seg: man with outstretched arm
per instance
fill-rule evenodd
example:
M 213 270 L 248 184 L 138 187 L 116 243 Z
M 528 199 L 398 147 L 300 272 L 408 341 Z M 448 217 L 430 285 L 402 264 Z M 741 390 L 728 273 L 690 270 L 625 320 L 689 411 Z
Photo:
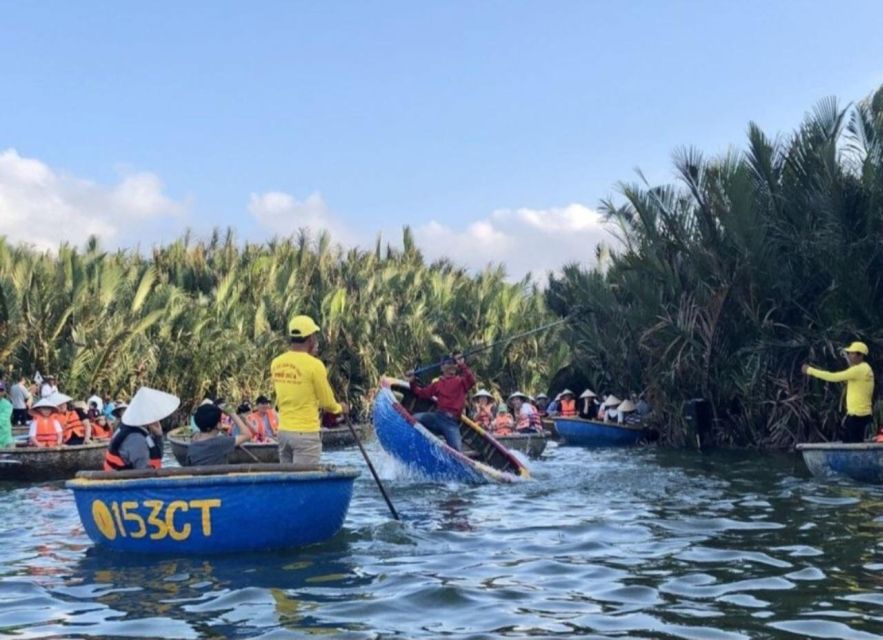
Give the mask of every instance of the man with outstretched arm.
M 468 392 L 475 384 L 475 377 L 467 365 L 462 354 L 456 353 L 445 357 L 442 362 L 442 377 L 425 387 L 418 385 L 414 372 L 408 372 L 408 378 L 412 392 L 416 397 L 426 400 L 436 399 L 435 410 L 416 414 L 414 418 L 433 433 L 443 436 L 447 444 L 457 451 L 461 451 L 460 417 L 465 406 Z
M 873 404 L 874 374 L 870 366 L 865 360 L 869 352 L 867 345 L 862 342 L 854 342 L 843 350 L 850 365 L 847 369 L 837 372 L 828 372 L 804 363 L 801 370 L 804 374 L 830 382 L 846 382 L 846 415 L 843 421 L 841 435 L 844 442 L 851 443 L 864 441 L 867 427 L 873 423 Z

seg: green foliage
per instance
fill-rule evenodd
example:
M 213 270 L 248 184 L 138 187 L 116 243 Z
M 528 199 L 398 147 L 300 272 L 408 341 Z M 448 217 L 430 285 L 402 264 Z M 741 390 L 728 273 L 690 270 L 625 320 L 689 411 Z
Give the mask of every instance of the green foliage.
M 682 403 L 693 396 L 711 399 L 715 415 L 714 437 L 717 443 L 784 447 L 803 440 L 832 437 L 841 414 L 840 388 L 804 378 L 799 369 L 806 360 L 834 370 L 846 365 L 838 349 L 856 338 L 868 342 L 877 372 L 883 360 L 883 93 L 883 89 L 853 108 L 842 109 L 832 100 L 823 101 L 791 137 L 770 139 L 753 124 L 749 126 L 747 150 L 708 160 L 694 149 L 680 150 L 673 157 L 680 183 L 653 187 L 645 183 L 619 185 L 624 203 L 605 202 L 602 209 L 617 228 L 623 247 L 612 253 L 607 270 L 586 271 L 573 264 L 551 280 L 546 296 L 549 307 L 562 316 L 578 305 L 591 312 L 568 333 L 574 352 L 573 368 L 584 373 L 595 386 L 616 391 L 646 389 L 659 409 L 663 441 L 679 445 L 689 439 L 682 416 Z
M 189 234 L 166 246 L 155 248 L 148 259 L 132 252 L 107 253 L 92 238 L 82 251 L 63 245 L 56 254 L 39 254 L 25 247 L 11 247 L 0 237 L 0 354 L 8 374 L 37 372 L 59 374 L 64 391 L 82 397 L 94 388 L 106 394 L 128 396 L 142 383 L 177 393 L 190 406 L 208 392 L 236 400 L 270 392 L 269 369 L 271 359 L 286 349 L 285 333 L 290 316 L 309 313 L 323 326 L 320 350 L 338 394 L 362 411 L 381 374 L 400 375 L 411 366 L 434 362 L 445 352 L 491 341 L 541 325 L 550 319 L 541 294 L 531 282 L 507 283 L 503 269 L 493 267 L 474 275 L 445 261 L 427 265 L 406 228 L 402 251 L 378 244 L 367 251 L 335 247 L 326 233 L 312 239 L 307 233 L 262 244 L 237 244 L 232 231 L 214 233 L 208 241 L 194 241 Z M 481 383 L 490 387 L 536 389 L 566 362 L 551 333 L 485 351 L 474 363 Z

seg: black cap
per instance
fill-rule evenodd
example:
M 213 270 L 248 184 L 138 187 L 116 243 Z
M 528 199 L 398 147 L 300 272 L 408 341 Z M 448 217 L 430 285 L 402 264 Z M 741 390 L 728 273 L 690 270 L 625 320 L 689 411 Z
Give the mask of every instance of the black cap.
M 263 395 L 259 395 L 256 400 L 256 404 L 271 404 L 271 403 L 270 399 Z
M 237 414 L 251 413 L 252 409 L 251 405 L 247 402 L 242 402 L 237 408 Z
M 199 406 L 194 415 L 194 421 L 201 432 L 208 432 L 216 428 L 221 421 L 222 413 L 218 406 L 211 404 L 208 404 Z

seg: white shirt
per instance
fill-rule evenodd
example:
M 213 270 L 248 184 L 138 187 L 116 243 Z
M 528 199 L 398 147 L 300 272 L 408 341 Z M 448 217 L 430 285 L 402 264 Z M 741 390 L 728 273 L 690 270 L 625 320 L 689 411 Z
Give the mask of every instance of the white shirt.
M 22 410 L 27 408 L 27 401 L 31 399 L 31 394 L 25 386 L 19 382 L 13 385 L 10 390 L 9 395 L 11 401 L 14 409 Z
M 91 406 L 93 402 L 95 403 L 99 412 L 103 412 L 104 406 L 103 400 L 99 395 L 94 395 L 89 397 L 87 401 L 87 406 Z
M 52 385 L 46 382 L 41 385 L 41 398 L 47 398 L 53 394 L 58 392 L 58 388 L 56 385 Z

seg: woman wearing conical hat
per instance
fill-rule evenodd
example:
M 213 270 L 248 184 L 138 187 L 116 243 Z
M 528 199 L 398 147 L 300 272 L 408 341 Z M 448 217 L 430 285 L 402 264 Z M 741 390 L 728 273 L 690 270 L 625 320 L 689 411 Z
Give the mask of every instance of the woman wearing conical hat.
M 530 399 L 526 394 L 516 391 L 508 399 L 513 408 L 513 416 L 515 423 L 516 432 L 521 433 L 537 432 L 542 433 L 542 422 L 538 412 L 535 407 L 531 404 Z
M 597 417 L 600 404 L 597 399 L 595 392 L 588 388 L 583 391 L 579 397 L 579 407 L 578 409 L 579 417 L 585 419 L 593 420 Z
M 600 407 L 599 412 L 601 419 L 605 422 L 616 422 L 618 418 L 618 407 L 621 403 L 621 400 L 614 395 L 610 393 Z
M 481 389 L 472 396 L 473 404 L 473 421 L 484 429 L 489 429 L 494 419 L 494 398 L 486 389 Z
M 119 427 L 111 439 L 105 459 L 104 469 L 108 471 L 134 469 L 160 468 L 163 448 L 162 429 L 160 421 L 171 415 L 180 405 L 179 397 L 157 390 L 142 386 L 136 393 L 122 414 Z

